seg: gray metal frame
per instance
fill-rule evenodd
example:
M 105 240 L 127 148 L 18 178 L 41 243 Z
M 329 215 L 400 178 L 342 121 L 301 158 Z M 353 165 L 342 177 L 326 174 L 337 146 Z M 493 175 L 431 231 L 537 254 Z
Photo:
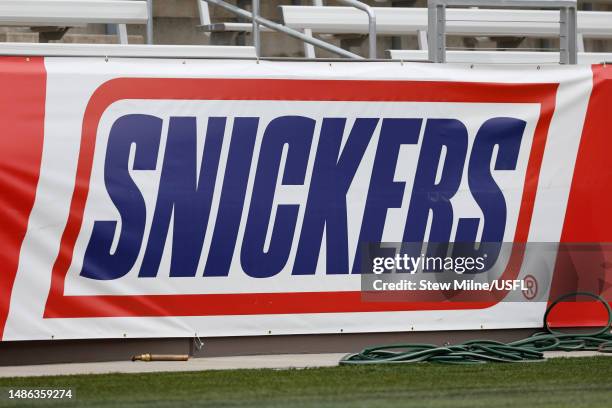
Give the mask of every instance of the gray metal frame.
M 153 36 L 153 0 L 146 0 L 147 2 L 147 10 L 148 18 L 146 28 L 146 38 L 147 44 L 151 45 L 154 43 Z
M 255 49 L 256 56 L 259 57 L 261 56 L 261 44 L 260 29 L 259 25 L 257 21 L 257 17 L 260 17 L 260 0 L 252 0 L 252 14 L 255 18 L 252 18 L 252 22 L 253 26 L 252 30 L 253 40 L 253 45 Z
M 475 7 L 509 7 L 555 9 L 560 10 L 560 64 L 577 64 L 577 7 L 576 0 L 428 0 L 428 53 L 430 62 L 442 63 L 446 61 L 446 6 Z

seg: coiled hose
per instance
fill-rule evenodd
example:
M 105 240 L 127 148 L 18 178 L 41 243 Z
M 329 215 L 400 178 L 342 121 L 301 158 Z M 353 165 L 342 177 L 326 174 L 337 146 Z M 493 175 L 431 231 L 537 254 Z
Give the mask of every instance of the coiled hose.
M 454 364 L 476 364 L 490 362 L 501 362 L 505 363 L 540 360 L 544 359 L 543 351 L 575 351 L 579 350 L 588 351 L 612 352 L 612 309 L 605 299 L 595 294 L 586 292 L 575 292 L 561 296 L 549 305 L 544 315 L 544 327 L 545 331 L 536 333 L 527 338 L 507 343 L 491 340 L 472 340 L 455 345 L 441 346 L 430 344 L 409 343 L 405 344 L 383 345 L 365 348 L 361 352 L 346 355 L 340 361 L 340 365 L 365 364 L 384 364 L 430 362 Z M 608 320 L 606 325 L 594 331 L 586 333 L 565 333 L 554 330 L 549 326 L 548 317 L 551 312 L 560 302 L 574 296 L 585 296 L 595 299 L 603 304 L 608 314 Z

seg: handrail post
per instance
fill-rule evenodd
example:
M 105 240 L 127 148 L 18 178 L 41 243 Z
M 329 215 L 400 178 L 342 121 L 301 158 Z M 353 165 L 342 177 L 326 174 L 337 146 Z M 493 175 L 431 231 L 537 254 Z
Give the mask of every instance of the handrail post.
M 560 64 L 577 64 L 577 13 L 575 8 L 567 7 L 563 7 L 560 11 Z
M 368 29 L 369 51 L 369 59 L 377 59 L 377 38 L 376 17 L 375 13 L 372 7 L 366 4 L 356 0 L 338 0 L 341 2 L 350 5 L 367 13 L 368 15 Z
M 146 38 L 147 44 L 152 45 L 153 43 L 153 0 L 147 0 L 147 11 L 148 17 L 147 15 L 146 34 Z
M 258 59 L 261 55 L 260 28 L 257 20 L 260 14 L 260 0 L 252 0 L 252 25 L 253 45 L 255 49 L 255 53 Z
M 428 48 L 428 57 L 431 62 L 440 63 L 446 62 L 445 54 L 446 44 L 446 35 L 445 24 L 446 20 L 445 13 L 445 5 L 432 0 L 428 0 L 428 28 L 427 32 Z

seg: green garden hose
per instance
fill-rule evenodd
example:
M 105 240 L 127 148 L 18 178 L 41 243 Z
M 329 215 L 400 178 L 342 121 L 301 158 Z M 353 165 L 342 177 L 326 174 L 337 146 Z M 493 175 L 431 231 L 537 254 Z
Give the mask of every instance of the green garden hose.
M 346 355 L 340 361 L 340 365 L 363 364 L 393 364 L 402 363 L 431 362 L 454 364 L 474 364 L 490 362 L 516 362 L 544 360 L 544 351 L 575 351 L 579 350 L 588 351 L 612 352 L 612 309 L 606 300 L 596 294 L 585 292 L 574 292 L 562 296 L 550 304 L 544 315 L 544 332 L 538 332 L 527 338 L 508 343 L 490 340 L 472 340 L 455 345 L 441 346 L 430 344 L 411 343 L 406 344 L 382 345 L 365 348 L 361 352 Z M 551 329 L 548 321 L 548 317 L 554 307 L 564 300 L 576 296 L 585 296 L 595 299 L 603 304 L 608 314 L 608 320 L 606 325 L 594 331 L 585 333 L 566 333 Z

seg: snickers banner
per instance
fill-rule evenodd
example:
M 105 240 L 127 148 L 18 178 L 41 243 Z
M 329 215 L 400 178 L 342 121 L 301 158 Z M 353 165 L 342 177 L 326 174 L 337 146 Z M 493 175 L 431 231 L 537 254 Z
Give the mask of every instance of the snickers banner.
M 541 327 L 543 313 L 554 291 L 584 288 L 610 298 L 612 252 L 604 244 L 612 241 L 612 69 L 604 66 L 468 65 L 385 62 L 291 62 L 273 61 L 2 57 L 0 61 L 0 332 L 1 340 L 219 336 L 520 328 Z M 588 324 L 589 314 L 574 304 L 556 317 L 571 325 Z M 493 289 L 479 281 L 440 286 L 443 269 L 463 278 L 494 277 Z M 377 276 L 411 277 L 388 283 Z M 466 295 L 480 291 L 492 293 L 487 297 Z M 376 296 L 377 289 L 393 296 Z

